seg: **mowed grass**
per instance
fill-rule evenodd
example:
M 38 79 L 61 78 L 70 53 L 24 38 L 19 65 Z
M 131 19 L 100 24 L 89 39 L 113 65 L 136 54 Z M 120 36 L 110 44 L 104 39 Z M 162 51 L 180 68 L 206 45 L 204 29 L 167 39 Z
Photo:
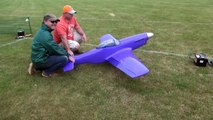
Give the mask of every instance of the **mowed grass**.
M 31 19 L 33 33 L 35 33 L 41 24 L 42 18 L 45 13 L 51 12 L 60 17 L 63 5 L 70 4 L 75 8 L 78 13 L 76 17 L 88 36 L 88 44 L 82 45 L 84 51 L 94 48 L 99 42 L 99 38 L 104 34 L 110 33 L 117 39 L 148 31 L 152 32 L 156 35 L 146 45 L 134 51 L 135 55 L 150 69 L 150 73 L 142 77 L 132 79 L 108 63 L 98 64 L 85 64 L 77 66 L 75 70 L 50 78 L 43 78 L 39 72 L 33 76 L 27 75 L 27 69 L 30 62 L 31 43 L 31 39 L 27 39 L 10 45 L 2 46 L 6 44 L 14 41 L 15 33 L 15 26 L 13 30 L 0 33 L 0 52 L 0 119 L 6 119 L 10 120 L 17 119 L 25 120 L 36 119 L 65 120 L 69 119 L 76 120 L 83 119 L 94 120 L 106 119 L 113 120 L 117 119 L 124 120 L 178 120 L 182 119 L 191 120 L 209 120 L 213 119 L 213 68 L 209 66 L 205 67 L 198 67 L 194 66 L 191 60 L 186 57 L 183 57 L 145 52 L 142 50 L 166 52 L 185 55 L 196 52 L 203 52 L 213 57 L 212 41 L 213 35 L 213 1 L 209 0 L 166 0 L 162 1 L 156 0 L 135 0 L 131 1 L 127 0 L 118 1 L 114 0 L 80 0 L 76 1 L 56 0 L 39 0 L 35 1 L 25 0 L 0 0 L 0 21 L 7 21 L 3 24 L 0 24 L 0 31 L 4 31 L 2 26 L 8 25 L 9 30 L 13 28 L 12 19 L 15 23 L 18 18 L 30 17 Z M 110 16 L 111 12 L 116 16 Z

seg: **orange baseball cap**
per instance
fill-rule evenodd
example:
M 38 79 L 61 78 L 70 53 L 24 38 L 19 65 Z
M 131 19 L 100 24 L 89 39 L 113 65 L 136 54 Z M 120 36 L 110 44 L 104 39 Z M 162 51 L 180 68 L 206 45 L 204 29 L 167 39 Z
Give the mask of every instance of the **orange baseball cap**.
M 65 13 L 76 14 L 77 12 L 69 5 L 65 5 L 63 8 L 63 13 Z

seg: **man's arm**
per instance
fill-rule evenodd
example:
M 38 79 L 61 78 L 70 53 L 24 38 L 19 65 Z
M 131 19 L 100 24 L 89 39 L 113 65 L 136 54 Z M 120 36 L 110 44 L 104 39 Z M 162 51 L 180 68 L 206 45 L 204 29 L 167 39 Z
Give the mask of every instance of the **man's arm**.
M 81 35 L 82 39 L 82 40 L 86 42 L 87 40 L 86 35 L 82 28 L 79 26 L 81 25 L 78 26 L 75 28 L 77 32 Z
M 60 37 L 64 46 L 65 49 L 70 56 L 73 56 L 74 55 L 72 51 L 71 50 L 66 37 L 65 35 L 60 35 Z

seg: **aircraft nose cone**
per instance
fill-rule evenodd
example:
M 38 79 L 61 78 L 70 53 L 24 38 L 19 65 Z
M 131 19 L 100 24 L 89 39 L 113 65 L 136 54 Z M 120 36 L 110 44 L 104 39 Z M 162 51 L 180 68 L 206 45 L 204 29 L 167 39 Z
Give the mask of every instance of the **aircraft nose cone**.
M 147 33 L 148 38 L 152 38 L 150 37 L 154 36 L 154 34 L 150 32 Z

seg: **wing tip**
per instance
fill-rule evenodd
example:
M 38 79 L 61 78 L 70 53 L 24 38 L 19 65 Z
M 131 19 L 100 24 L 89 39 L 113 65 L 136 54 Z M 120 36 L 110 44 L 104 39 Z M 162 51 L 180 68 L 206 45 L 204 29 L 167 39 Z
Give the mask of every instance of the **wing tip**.
M 137 78 L 143 76 L 144 76 L 149 73 L 149 69 L 145 70 L 143 70 L 143 72 L 137 74 L 129 75 L 131 78 Z

